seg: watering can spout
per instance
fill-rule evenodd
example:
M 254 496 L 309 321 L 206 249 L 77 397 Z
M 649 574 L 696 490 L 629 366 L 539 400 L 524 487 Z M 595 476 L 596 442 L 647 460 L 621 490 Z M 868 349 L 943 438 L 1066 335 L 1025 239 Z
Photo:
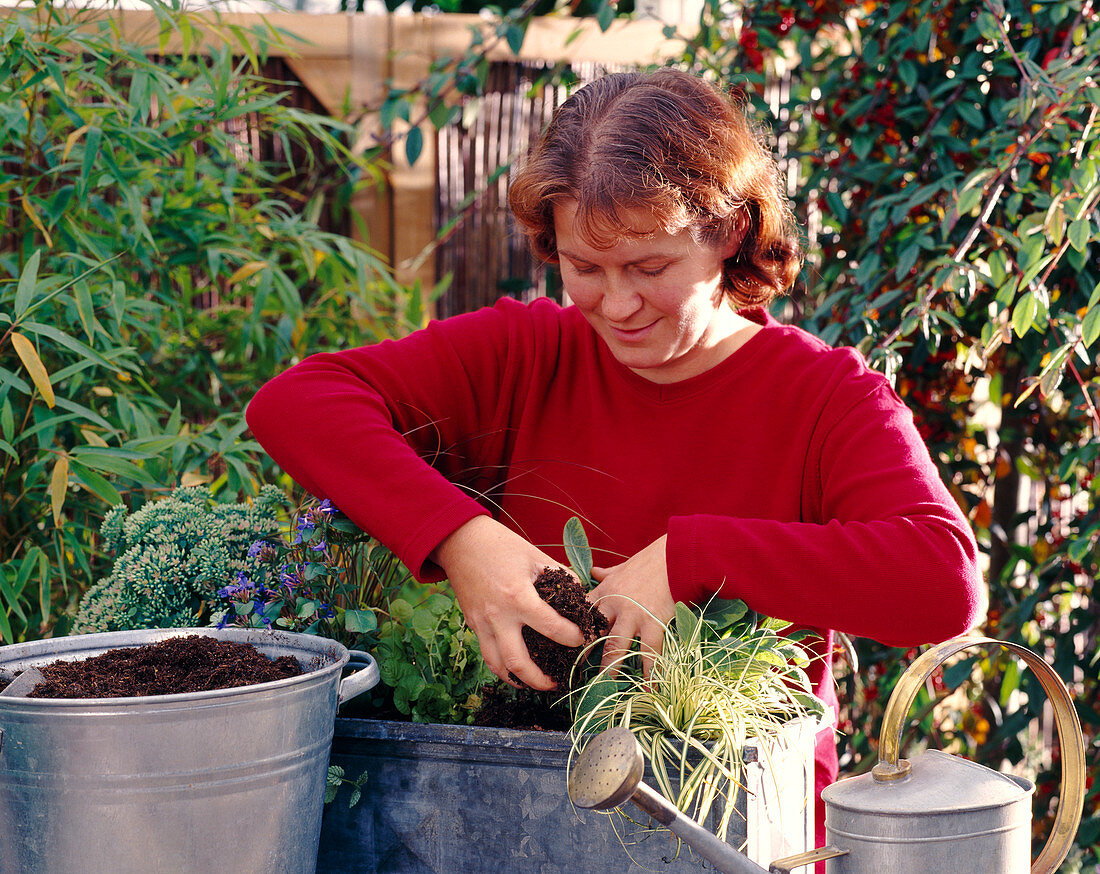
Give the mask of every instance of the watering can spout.
M 642 749 L 629 729 L 621 726 L 603 731 L 590 740 L 576 760 L 568 776 L 567 787 L 570 800 L 580 808 L 606 810 L 616 807 L 629 800 L 692 847 L 698 854 L 713 864 L 717 870 L 730 874 L 785 874 L 794 869 L 831 856 L 826 850 L 817 850 L 773 863 L 770 869 L 765 869 L 679 811 L 673 804 L 642 781 L 644 762 Z

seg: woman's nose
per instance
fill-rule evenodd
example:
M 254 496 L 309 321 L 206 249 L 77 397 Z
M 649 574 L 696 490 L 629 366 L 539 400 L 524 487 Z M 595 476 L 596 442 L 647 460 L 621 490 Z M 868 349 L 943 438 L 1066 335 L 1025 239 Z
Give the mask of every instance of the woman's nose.
M 642 307 L 643 302 L 641 297 L 632 289 L 628 283 L 616 278 L 609 278 L 606 283 L 601 303 L 601 310 L 604 317 L 609 321 L 623 323 Z

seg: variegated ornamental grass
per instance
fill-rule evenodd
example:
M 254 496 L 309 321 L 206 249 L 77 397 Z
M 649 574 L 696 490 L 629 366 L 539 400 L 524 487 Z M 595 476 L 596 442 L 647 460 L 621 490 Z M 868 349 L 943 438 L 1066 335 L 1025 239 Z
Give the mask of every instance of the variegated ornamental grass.
M 784 635 L 785 622 L 760 616 L 740 601 L 716 601 L 694 609 L 678 602 L 674 619 L 667 624 L 662 652 L 656 656 L 649 677 L 642 676 L 636 652 L 623 657 L 576 692 L 573 755 L 581 750 L 586 739 L 609 727 L 627 726 L 640 742 L 658 790 L 683 812 L 726 839 L 742 785 L 744 746 L 753 738 L 765 741 L 776 737 L 788 722 L 807 716 L 822 718 L 826 707 L 813 693 L 805 669 L 812 657 L 800 642 L 809 632 Z

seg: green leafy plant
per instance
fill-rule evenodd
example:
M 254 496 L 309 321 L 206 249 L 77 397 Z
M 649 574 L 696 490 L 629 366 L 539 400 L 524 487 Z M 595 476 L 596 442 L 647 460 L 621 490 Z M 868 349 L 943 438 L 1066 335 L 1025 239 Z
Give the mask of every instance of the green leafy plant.
M 379 664 L 382 682 L 392 689 L 392 703 L 397 712 L 417 722 L 453 724 L 470 724 L 481 703 L 480 689 L 494 678 L 482 659 L 476 635 L 466 626 L 461 610 L 449 588 L 413 584 L 406 587 L 402 597 L 396 597 L 387 604 L 388 616 L 380 623 L 375 656 Z
M 582 749 L 586 738 L 611 727 L 626 726 L 638 739 L 659 788 L 679 809 L 703 824 L 716 812 L 715 831 L 724 841 L 736 806 L 743 765 L 742 753 L 748 739 L 774 739 L 792 719 L 825 717 L 825 705 L 815 696 L 805 671 L 811 657 L 799 642 L 811 633 L 780 634 L 790 623 L 761 616 L 739 600 L 714 599 L 696 609 L 677 602 L 674 617 L 666 626 L 662 648 L 646 677 L 636 651 L 626 652 L 601 671 L 591 657 L 602 640 L 584 650 L 576 662 L 581 678 L 567 698 L 572 714 L 573 754 Z M 566 552 L 575 574 L 591 586 L 592 554 L 581 520 L 573 516 L 563 529 Z
M 632 663 L 635 654 L 627 654 L 575 693 L 574 753 L 583 747 L 584 738 L 613 726 L 625 726 L 637 737 L 660 791 L 686 814 L 702 824 L 713 816 L 713 827 L 721 839 L 726 838 L 743 775 L 742 753 L 748 739 L 776 739 L 790 721 L 806 717 L 823 718 L 826 708 L 813 694 L 804 669 L 811 658 L 798 642 L 805 634 L 780 635 L 788 623 L 759 616 L 740 601 L 715 600 L 704 607 L 692 608 L 678 602 L 674 619 L 667 624 L 662 650 L 646 678 Z
M 324 804 L 332 803 L 336 798 L 341 788 L 346 785 L 350 787 L 350 792 L 348 800 L 348 808 L 354 808 L 361 799 L 363 786 L 368 782 L 368 774 L 365 770 L 356 779 L 350 779 L 345 776 L 345 769 L 338 765 L 329 765 L 326 774 L 326 785 L 324 797 Z
M 102 516 L 125 497 L 131 505 L 182 484 L 204 484 L 236 496 L 256 493 L 269 463 L 246 434 L 242 412 L 250 392 L 288 362 L 316 350 L 405 333 L 425 317 L 419 290 L 400 287 L 370 248 L 320 227 L 324 209 L 339 210 L 357 187 L 378 179 L 378 169 L 352 152 L 353 126 L 294 107 L 263 65 L 266 47 L 284 38 L 272 27 L 243 28 L 220 20 L 215 9 L 200 13 L 149 0 L 151 44 L 140 44 L 122 30 L 113 10 L 27 0 L 0 15 L 0 508 L 0 632 L 6 642 L 65 631 L 86 580 L 96 579 L 110 560 L 94 546 Z M 253 139 L 271 143 L 270 157 L 251 147 Z M 177 55 L 161 55 L 170 39 L 182 47 Z
M 163 499 L 151 501 L 130 514 L 124 505 L 115 506 L 105 517 L 101 531 L 106 550 L 116 556 L 110 575 L 93 584 L 82 597 L 73 625 L 74 633 L 104 632 L 136 629 L 197 626 L 203 622 L 217 589 L 230 579 L 255 572 L 259 563 L 250 550 L 251 543 L 278 530 L 279 512 L 289 501 L 275 486 L 264 486 L 254 500 L 230 504 L 217 502 L 209 489 L 199 487 L 179 488 Z

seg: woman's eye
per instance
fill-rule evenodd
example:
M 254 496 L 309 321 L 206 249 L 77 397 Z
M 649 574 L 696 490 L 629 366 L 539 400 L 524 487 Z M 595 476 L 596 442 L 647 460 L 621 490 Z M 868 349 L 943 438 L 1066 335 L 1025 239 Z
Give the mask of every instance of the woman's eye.
M 587 275 L 595 273 L 597 269 L 595 266 L 585 266 L 573 265 L 574 272 L 583 275 Z
M 638 267 L 639 272 L 646 276 L 656 277 L 660 275 L 667 269 L 668 265 L 666 264 L 657 267 Z

